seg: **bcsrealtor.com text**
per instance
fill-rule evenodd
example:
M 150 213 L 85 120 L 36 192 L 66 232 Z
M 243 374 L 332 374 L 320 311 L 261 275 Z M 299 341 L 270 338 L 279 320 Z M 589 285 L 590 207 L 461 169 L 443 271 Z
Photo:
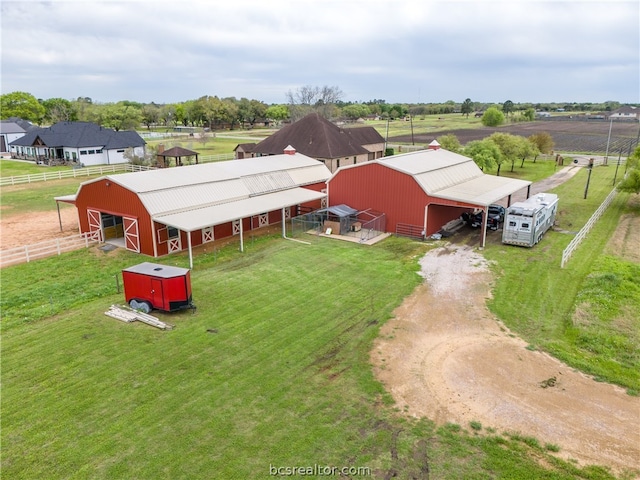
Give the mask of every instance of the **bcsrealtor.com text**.
M 277 466 L 270 464 L 269 467 L 269 476 L 313 476 L 317 477 L 322 476 L 342 476 L 346 475 L 351 476 L 371 476 L 371 469 L 368 467 L 341 467 L 326 465 L 321 465 L 315 464 L 311 465 L 291 466 Z

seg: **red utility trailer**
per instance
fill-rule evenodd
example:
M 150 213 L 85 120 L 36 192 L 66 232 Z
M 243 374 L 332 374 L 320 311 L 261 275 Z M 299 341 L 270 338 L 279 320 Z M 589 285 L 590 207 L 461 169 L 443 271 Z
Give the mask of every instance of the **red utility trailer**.
M 192 294 L 189 269 L 145 262 L 122 270 L 125 297 L 127 302 L 131 307 L 148 313 L 153 309 L 170 312 L 188 308 L 194 308 L 192 301 Z

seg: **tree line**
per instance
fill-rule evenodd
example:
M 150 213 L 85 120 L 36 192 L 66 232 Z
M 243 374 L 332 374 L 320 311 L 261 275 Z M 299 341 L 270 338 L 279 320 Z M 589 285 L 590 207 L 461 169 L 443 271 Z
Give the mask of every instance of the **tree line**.
M 108 103 L 96 103 L 89 97 L 79 97 L 73 100 L 60 98 L 38 99 L 29 93 L 18 91 L 0 95 L 0 119 L 18 117 L 38 125 L 49 125 L 61 121 L 87 121 L 118 130 L 131 130 L 143 127 L 162 126 L 168 127 L 181 126 L 206 127 L 212 129 L 246 127 L 251 128 L 261 122 L 280 122 L 286 120 L 294 121 L 311 112 L 317 112 L 328 119 L 343 118 L 349 120 L 374 117 L 386 119 L 458 113 L 468 116 L 474 112 L 481 112 L 483 125 L 498 126 L 508 118 L 526 121 L 534 119 L 535 111 L 554 111 L 561 108 L 566 112 L 577 112 L 610 111 L 620 107 L 620 103 L 612 101 L 601 103 L 515 103 L 509 100 L 501 104 L 475 102 L 468 98 L 461 102 L 449 101 L 442 103 L 409 104 L 389 103 L 381 99 L 358 102 L 344 102 L 343 93 L 337 86 L 326 86 L 320 87 L 307 85 L 286 93 L 287 103 L 269 105 L 259 100 L 233 97 L 203 96 L 197 99 L 165 104 L 143 103 L 127 100 Z

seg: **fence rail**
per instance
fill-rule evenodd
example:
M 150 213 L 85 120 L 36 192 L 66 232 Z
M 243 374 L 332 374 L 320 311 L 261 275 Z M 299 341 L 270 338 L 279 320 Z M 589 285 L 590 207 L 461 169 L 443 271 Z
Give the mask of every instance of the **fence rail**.
M 156 169 L 153 167 L 134 165 L 128 163 L 90 167 L 74 168 L 73 169 L 39 173 L 0 178 L 0 186 L 5 186 L 46 181 L 95 175 L 102 175 L 106 173 L 125 172 L 133 172 Z
M 99 242 L 88 233 L 84 233 L 67 237 L 59 238 L 34 244 L 22 246 L 0 251 L 0 267 L 4 267 L 18 264 L 25 263 L 44 258 L 83 248 L 86 248 Z
M 614 199 L 617 193 L 617 189 L 613 189 L 610 193 L 590 218 L 585 225 L 576 235 L 564 250 L 562 255 L 561 268 L 564 268 L 566 264 L 569 260 L 572 254 L 586 236 Z

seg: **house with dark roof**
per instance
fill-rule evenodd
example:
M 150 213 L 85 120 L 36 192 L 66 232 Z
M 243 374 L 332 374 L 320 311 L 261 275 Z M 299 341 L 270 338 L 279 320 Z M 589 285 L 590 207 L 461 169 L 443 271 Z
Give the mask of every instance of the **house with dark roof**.
M 127 149 L 133 149 L 133 153 L 138 156 L 144 156 L 146 142 L 134 131 L 117 131 L 88 122 L 59 122 L 49 127 L 37 128 L 29 131 L 23 136 L 9 143 L 11 157 L 44 162 L 59 161 L 66 161 L 86 166 L 125 163 L 129 161 L 124 155 Z
M 236 158 L 246 158 L 279 155 L 288 147 L 292 147 L 299 153 L 323 162 L 333 173 L 341 166 L 357 164 L 383 157 L 385 142 L 383 137 L 372 127 L 363 127 L 343 128 L 338 126 L 316 113 L 312 113 L 293 123 L 288 125 L 257 144 L 240 144 L 235 148 Z
M 37 128 L 29 122 L 16 117 L 0 120 L 0 153 L 5 153 L 9 152 L 9 144 L 25 135 L 30 130 Z

